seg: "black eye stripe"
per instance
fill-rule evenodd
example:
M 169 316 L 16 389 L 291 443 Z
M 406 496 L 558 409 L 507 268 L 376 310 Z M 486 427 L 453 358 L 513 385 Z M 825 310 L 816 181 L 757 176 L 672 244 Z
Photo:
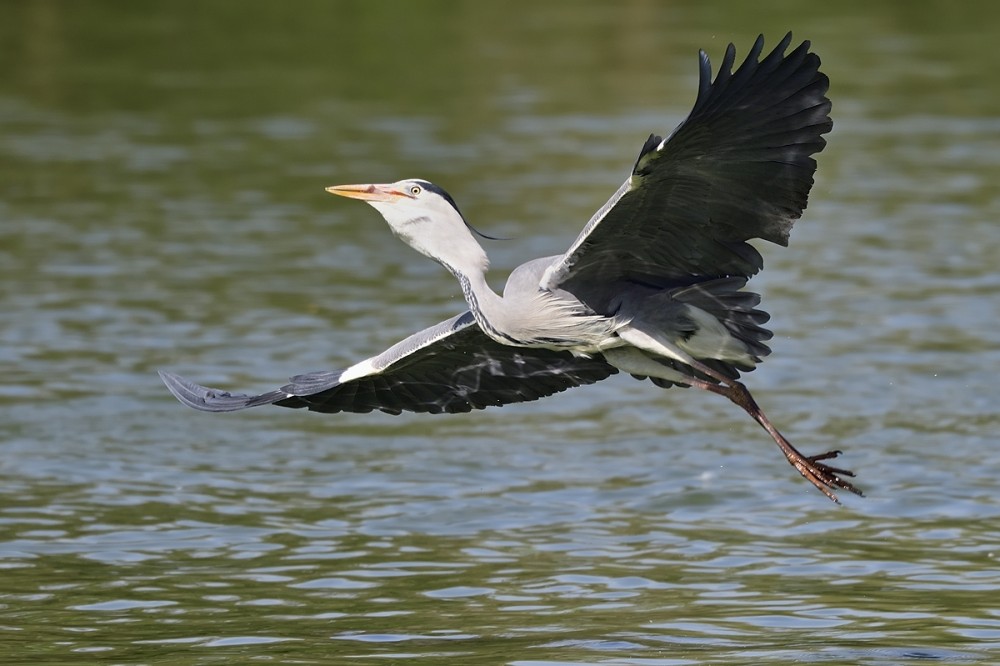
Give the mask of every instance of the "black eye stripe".
M 461 213 L 456 203 L 449 193 L 438 186 L 426 181 L 419 181 L 414 181 L 425 191 L 437 194 L 443 198 L 461 215 Z

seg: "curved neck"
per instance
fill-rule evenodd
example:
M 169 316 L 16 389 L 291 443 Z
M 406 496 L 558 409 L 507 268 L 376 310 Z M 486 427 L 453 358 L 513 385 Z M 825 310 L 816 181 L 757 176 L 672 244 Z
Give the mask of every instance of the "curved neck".
M 470 310 L 483 331 L 499 342 L 510 341 L 510 337 L 503 333 L 506 309 L 503 299 L 489 287 L 485 277 L 489 264 L 488 257 L 456 212 L 450 220 L 450 224 L 433 226 L 428 218 L 417 218 L 425 223 L 419 234 L 408 231 L 415 225 L 410 221 L 400 229 L 393 228 L 414 249 L 439 263 L 455 276 L 459 282 Z
M 505 312 L 505 305 L 502 297 L 493 291 L 485 280 L 485 270 L 470 270 L 466 272 L 445 263 L 446 268 L 455 275 L 461 286 L 466 301 L 472 313 L 480 327 L 486 334 L 500 342 L 513 342 L 512 338 L 503 331 L 503 320 Z

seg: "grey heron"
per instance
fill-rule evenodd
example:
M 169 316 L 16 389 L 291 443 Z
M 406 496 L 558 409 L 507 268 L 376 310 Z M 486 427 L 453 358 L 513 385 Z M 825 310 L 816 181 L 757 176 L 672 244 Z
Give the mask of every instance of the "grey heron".
M 699 51 L 699 88 L 692 112 L 665 140 L 654 133 L 644 143 L 628 178 L 593 216 L 565 254 L 531 260 L 512 271 L 501 296 L 486 281 L 489 259 L 451 196 L 433 183 L 414 178 L 387 184 L 344 185 L 327 188 L 330 193 L 364 201 L 376 209 L 399 238 L 452 273 L 460 286 L 469 310 L 407 338 L 382 353 L 339 370 L 293 376 L 286 386 L 256 396 L 205 388 L 171 373 L 160 373 L 168 389 L 185 405 L 208 412 L 226 412 L 268 404 L 324 412 L 461 412 L 537 399 L 572 387 L 594 383 L 621 371 L 663 387 L 693 387 L 723 396 L 743 409 L 770 434 L 792 466 L 835 503 L 835 490 L 862 492 L 844 478 L 855 474 L 825 463 L 841 451 L 804 456 L 776 429 L 739 378 L 769 354 L 768 314 L 757 308 L 761 296 L 743 289 L 750 278 L 763 267 L 762 255 L 747 241 L 755 238 L 786 246 L 792 225 L 805 209 L 816 166 L 812 155 L 821 151 L 831 127 L 828 77 L 819 71 L 820 61 L 807 40 L 787 53 L 791 32 L 762 59 L 763 36 L 758 38 L 743 63 L 734 71 L 735 47 L 729 44 L 715 80 L 705 51 Z

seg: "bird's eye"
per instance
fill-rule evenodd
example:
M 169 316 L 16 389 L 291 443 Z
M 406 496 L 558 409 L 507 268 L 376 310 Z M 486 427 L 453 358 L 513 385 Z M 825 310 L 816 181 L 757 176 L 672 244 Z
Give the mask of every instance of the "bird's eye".
M 419 186 L 415 185 L 411 186 L 411 187 L 409 191 L 412 196 L 416 196 L 420 194 L 422 190 Z

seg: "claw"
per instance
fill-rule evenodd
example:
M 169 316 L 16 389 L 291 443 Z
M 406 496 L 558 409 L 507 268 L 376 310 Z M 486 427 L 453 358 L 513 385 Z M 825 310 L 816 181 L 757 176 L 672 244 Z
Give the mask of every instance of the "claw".
M 790 463 L 808 480 L 829 498 L 839 504 L 839 500 L 832 490 L 837 489 L 849 491 L 859 496 L 865 496 L 861 490 L 846 480 L 842 479 L 839 475 L 852 477 L 856 475 L 851 471 L 829 466 L 818 461 L 834 458 L 842 453 L 838 451 L 832 451 L 815 456 L 807 457 L 801 454 L 785 440 L 784 444 L 788 447 L 784 451 Z

